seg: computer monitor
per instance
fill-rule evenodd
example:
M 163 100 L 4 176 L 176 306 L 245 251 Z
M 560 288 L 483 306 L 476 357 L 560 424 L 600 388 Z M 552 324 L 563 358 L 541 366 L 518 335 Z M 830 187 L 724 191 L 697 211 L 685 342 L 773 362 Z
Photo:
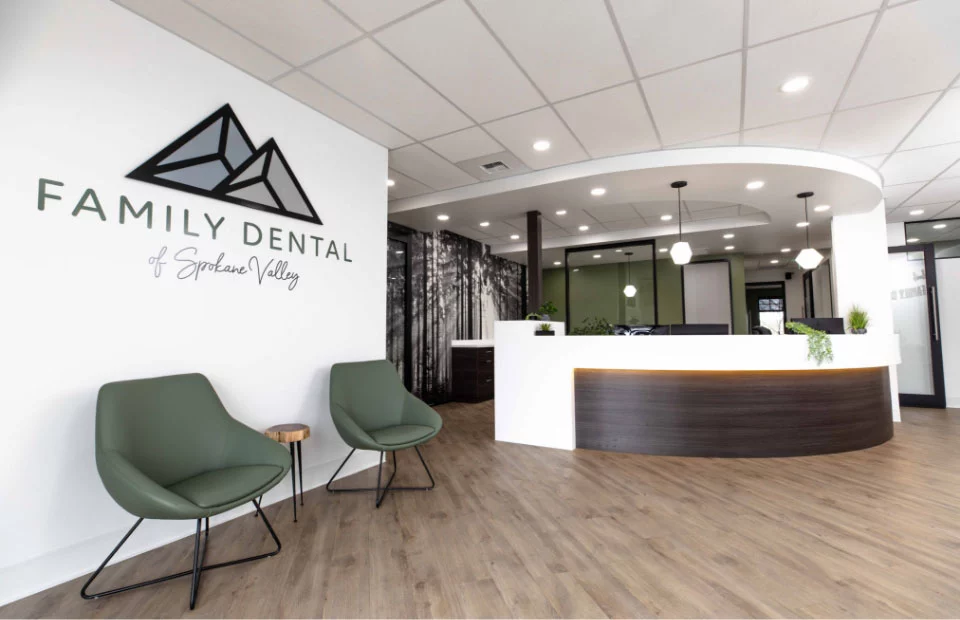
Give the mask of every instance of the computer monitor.
M 843 318 L 795 318 L 790 321 L 803 324 L 815 329 L 834 335 L 840 335 L 844 334 Z
M 670 335 L 729 335 L 729 326 L 726 324 L 674 324 L 670 326 Z

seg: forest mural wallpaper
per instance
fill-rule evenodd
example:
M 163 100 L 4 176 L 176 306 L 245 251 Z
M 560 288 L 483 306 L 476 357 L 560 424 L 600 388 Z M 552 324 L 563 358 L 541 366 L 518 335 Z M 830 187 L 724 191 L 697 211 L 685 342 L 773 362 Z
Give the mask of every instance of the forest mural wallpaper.
M 493 338 L 493 325 L 496 320 L 519 320 L 525 316 L 526 269 L 523 265 L 491 254 L 488 245 L 445 231 L 423 233 L 390 222 L 388 253 L 387 357 L 395 362 L 402 376 L 409 371 L 412 393 L 430 403 L 439 403 L 450 399 L 450 344 L 452 340 Z M 404 368 L 404 347 L 407 325 L 404 319 L 405 285 L 410 288 L 412 299 L 409 323 L 411 368 Z

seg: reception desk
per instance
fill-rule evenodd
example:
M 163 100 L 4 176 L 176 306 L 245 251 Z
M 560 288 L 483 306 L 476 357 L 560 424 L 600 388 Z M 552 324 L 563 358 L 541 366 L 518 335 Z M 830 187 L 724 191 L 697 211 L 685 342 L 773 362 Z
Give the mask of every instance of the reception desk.
M 582 448 L 664 455 L 726 457 L 764 457 L 821 454 L 866 448 L 888 441 L 894 432 L 889 367 L 899 363 L 899 347 L 896 335 L 831 335 L 834 360 L 819 366 L 808 360 L 805 336 L 563 336 L 563 323 L 555 323 L 556 336 L 536 338 L 532 322 L 513 321 L 495 323 L 495 411 L 497 440 L 563 449 Z

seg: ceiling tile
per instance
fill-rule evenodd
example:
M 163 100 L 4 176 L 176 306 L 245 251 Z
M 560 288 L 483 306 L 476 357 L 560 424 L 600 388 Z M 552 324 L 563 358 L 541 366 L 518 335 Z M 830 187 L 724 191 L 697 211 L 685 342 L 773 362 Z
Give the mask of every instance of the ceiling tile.
M 749 43 L 752 45 L 828 24 L 860 14 L 879 9 L 883 0 L 806 0 L 791 2 L 780 0 L 751 0 L 749 8 L 749 25 L 748 29 Z
M 235 30 L 271 51 L 293 65 L 301 65 L 359 36 L 363 33 L 327 4 L 310 0 L 286 0 L 279 2 L 272 0 L 192 0 L 193 4 L 212 15 Z
M 891 152 L 916 123 L 936 98 L 936 94 L 929 94 L 838 112 L 834 116 L 822 146 L 824 150 L 855 157 Z
M 388 148 L 397 148 L 410 144 L 413 140 L 357 106 L 346 100 L 302 72 L 294 72 L 274 82 L 275 87 L 338 122 L 368 138 Z
M 480 127 L 473 127 L 426 141 L 424 144 L 452 162 L 458 162 L 502 151 L 502 147 Z
M 491 236 L 501 238 L 509 238 L 510 235 L 515 234 L 521 234 L 522 230 L 516 228 L 505 222 L 499 221 L 491 221 L 489 226 L 482 229 Z
M 951 89 L 943 97 L 907 138 L 901 148 L 908 149 L 960 141 L 960 89 Z
M 482 231 L 482 229 L 477 229 L 470 227 L 460 227 L 448 229 L 452 232 L 461 236 L 477 240 L 484 240 L 490 237 L 490 235 Z
M 383 30 L 375 38 L 424 79 L 477 121 L 482 122 L 541 106 L 545 103 L 530 82 L 462 0 L 446 0 Z
M 652 222 L 665 225 L 671 221 L 675 223 L 677 212 L 677 205 L 676 201 L 647 201 L 643 202 L 638 202 L 633 204 L 635 210 L 646 219 Z M 672 215 L 672 220 L 665 222 L 659 218 L 664 215 Z
M 368 31 L 372 30 L 397 19 L 433 1 L 434 0 L 329 0 L 363 28 Z
M 596 158 L 650 150 L 660 147 L 636 83 L 627 84 L 556 104 L 555 108 L 579 139 L 592 157 Z
M 886 10 L 850 84 L 842 102 L 843 107 L 862 105 L 946 88 L 960 70 L 960 38 L 956 35 L 960 20 L 960 3 L 955 0 L 923 0 L 894 7 Z
M 524 174 L 532 170 L 508 150 L 500 150 L 494 153 L 455 162 L 457 166 L 480 181 L 488 181 L 496 179 Z M 483 166 L 496 163 L 503 164 L 506 168 L 487 169 Z
M 743 0 L 699 0 L 695 2 L 678 2 L 674 0 L 611 0 L 613 8 L 638 75 L 642 77 L 742 48 Z
M 960 218 L 960 204 L 953 204 L 952 206 L 936 214 L 934 217 L 938 219 L 951 218 Z
M 395 169 L 437 190 L 448 189 L 477 182 L 475 179 L 457 167 L 420 144 L 415 144 L 389 152 L 390 168 Z
M 394 180 L 395 184 L 393 187 L 388 187 L 388 200 L 400 199 L 434 192 L 431 188 L 395 170 L 388 169 L 388 179 Z
M 944 145 L 894 153 L 880 169 L 886 183 L 893 185 L 917 181 L 925 181 L 933 178 L 954 164 L 960 157 L 960 143 Z
M 485 126 L 496 139 L 532 169 L 542 169 L 588 159 L 588 155 L 583 150 L 552 109 L 545 107 L 489 123 Z M 543 139 L 551 141 L 551 148 L 546 151 L 538 152 L 531 147 L 534 142 Z
M 473 124 L 468 118 L 370 39 L 364 39 L 308 66 L 305 70 L 332 89 L 416 139 L 425 139 L 465 128 Z
M 632 79 L 632 75 L 603 0 L 579 0 L 575 2 L 557 2 L 553 0 L 474 0 L 473 4 L 531 78 L 551 101 L 569 98 Z
M 789 122 L 767 127 L 743 131 L 743 145 L 758 145 L 816 149 L 819 145 L 830 115 L 822 115 L 813 118 Z
M 733 54 L 673 71 L 643 80 L 642 84 L 664 144 L 676 144 L 718 135 L 738 130 L 740 117 L 740 88 L 741 54 Z M 709 97 L 709 106 L 704 105 L 704 97 Z
M 918 190 L 925 185 L 925 182 L 915 182 L 898 185 L 885 185 L 883 189 L 883 193 L 886 209 L 891 209 L 900 206 L 904 201 Z
M 740 140 L 740 136 L 739 132 L 735 132 L 704 139 L 681 143 L 668 148 L 694 148 L 720 146 L 734 146 L 739 145 Z
M 628 219 L 604 223 L 605 228 L 610 231 L 619 231 L 639 229 L 647 227 L 647 223 L 643 218 L 634 216 L 632 219 Z
M 888 156 L 885 154 L 870 156 L 861 158 L 858 160 L 875 169 L 879 169 L 880 166 L 886 158 Z
M 887 214 L 887 222 L 913 222 L 936 218 L 954 204 L 954 201 L 940 203 L 926 204 L 921 207 L 911 206 L 905 206 L 895 209 Z M 923 212 L 917 215 L 911 215 L 911 211 L 920 210 Z
M 634 219 L 638 217 L 637 211 L 629 204 L 621 204 L 619 205 L 605 205 L 593 207 L 589 207 L 585 209 L 596 220 L 604 223 Z
M 745 114 L 745 127 L 755 127 L 832 112 L 854 65 L 873 20 L 870 15 L 753 48 L 748 51 L 747 66 Z M 809 88 L 799 93 L 782 93 L 779 88 L 786 80 L 798 76 L 811 77 Z
M 952 178 L 935 180 L 922 189 L 914 196 L 905 201 L 903 206 L 917 206 L 942 202 L 960 200 L 960 177 L 954 177 Z
M 560 228 L 550 231 L 544 231 L 542 235 L 544 239 L 550 239 L 557 238 L 566 237 L 570 236 L 568 232 Z
M 291 67 L 279 58 L 246 39 L 197 9 L 179 0 L 170 0 L 166 2 L 157 2 L 153 0 L 116 0 L 122 5 L 152 22 L 161 26 L 214 55 L 260 79 L 268 81 L 288 71 Z

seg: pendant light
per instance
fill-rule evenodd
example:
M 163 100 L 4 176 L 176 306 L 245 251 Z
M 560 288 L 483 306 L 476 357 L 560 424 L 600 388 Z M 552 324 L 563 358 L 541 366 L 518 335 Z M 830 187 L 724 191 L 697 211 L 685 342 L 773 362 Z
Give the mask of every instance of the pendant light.
M 806 247 L 799 253 L 795 259 L 799 266 L 805 270 L 811 270 L 816 268 L 824 258 L 817 250 L 812 248 L 810 242 L 810 225 L 808 213 L 808 199 L 815 193 L 808 191 L 797 194 L 797 198 L 802 198 L 804 201 L 804 210 L 806 227 Z
M 624 287 L 623 292 L 625 296 L 629 298 L 633 298 L 637 294 L 637 289 L 632 283 L 630 269 L 630 258 L 633 254 L 633 252 L 624 252 L 624 254 L 627 258 L 627 280 L 628 284 Z
M 690 244 L 682 240 L 682 223 L 681 200 L 681 188 L 687 186 L 687 181 L 676 181 L 671 183 L 671 187 L 677 190 L 678 196 L 678 241 L 671 246 L 670 254 L 673 260 L 676 265 L 685 265 L 690 262 L 692 255 L 692 250 Z

